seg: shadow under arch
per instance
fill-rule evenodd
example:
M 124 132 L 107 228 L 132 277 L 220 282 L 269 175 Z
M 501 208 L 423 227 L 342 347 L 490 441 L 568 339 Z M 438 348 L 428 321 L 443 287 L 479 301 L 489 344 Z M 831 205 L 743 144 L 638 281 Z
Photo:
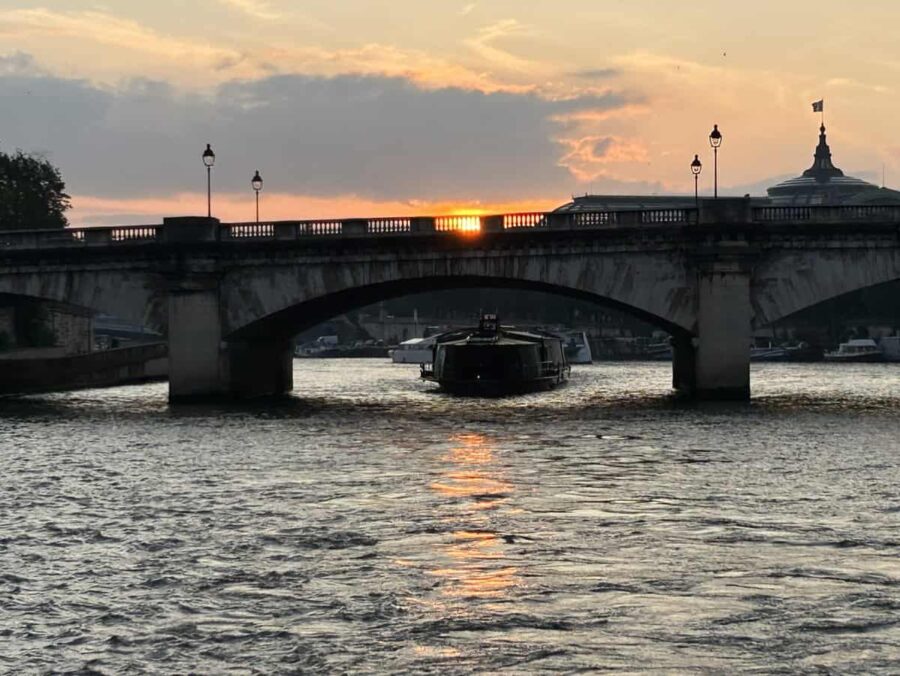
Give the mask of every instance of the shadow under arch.
M 900 282 L 900 248 L 882 248 L 871 251 L 860 249 L 852 255 L 842 254 L 838 251 L 824 253 L 812 262 L 801 255 L 792 253 L 764 262 L 756 272 L 751 283 L 752 328 L 756 329 L 768 327 L 784 319 L 827 303 L 836 301 L 849 295 Z
M 752 323 L 755 329 L 771 328 L 783 322 L 789 322 L 816 313 L 824 312 L 840 308 L 842 304 L 850 303 L 854 301 L 862 302 L 863 296 L 870 293 L 892 295 L 896 298 L 900 299 L 900 276 L 896 279 L 862 287 L 840 293 L 799 308 L 776 318 L 764 324 Z M 900 312 L 900 300 L 897 300 L 896 304 L 897 312 Z M 890 313 L 892 309 L 888 308 L 886 314 Z M 813 319 L 808 320 L 815 323 Z
M 31 304 L 45 304 L 73 314 L 95 314 L 103 312 L 103 310 L 60 300 L 54 298 L 14 293 L 0 292 L 0 307 L 14 306 L 28 303 Z
M 166 335 L 168 327 L 168 310 L 167 299 L 161 283 L 141 278 L 137 275 L 125 275 L 100 283 L 96 278 L 84 279 L 79 275 L 49 273 L 44 275 L 21 275 L 29 281 L 23 284 L 9 283 L 10 279 L 0 279 L 0 306 L 4 306 L 4 299 L 21 299 L 27 302 L 45 304 L 78 314 L 107 315 L 131 324 L 148 328 Z
M 569 287 L 537 281 L 483 276 L 431 276 L 422 278 L 409 278 L 347 289 L 303 301 L 258 319 L 226 335 L 225 340 L 238 341 L 260 339 L 287 338 L 339 315 L 377 302 L 430 291 L 481 288 L 514 289 L 537 291 L 589 302 L 615 309 L 665 331 L 675 338 L 689 338 L 692 334 L 688 329 L 644 310 L 604 296 Z

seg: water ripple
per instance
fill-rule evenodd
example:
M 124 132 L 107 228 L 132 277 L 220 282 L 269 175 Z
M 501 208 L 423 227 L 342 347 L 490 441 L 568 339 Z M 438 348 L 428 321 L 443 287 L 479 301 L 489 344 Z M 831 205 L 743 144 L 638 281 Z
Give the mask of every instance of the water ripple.
M 371 360 L 296 361 L 295 395 L 272 403 L 169 407 L 162 384 L 0 400 L 0 603 L 0 671 L 12 673 L 527 673 L 608 671 L 682 673 L 895 673 L 900 646 L 899 484 L 900 370 L 881 364 L 833 370 L 824 365 L 754 365 L 754 400 L 748 404 L 695 403 L 671 396 L 669 365 L 619 363 L 575 368 L 569 386 L 548 393 L 484 400 L 452 398 L 417 379 L 415 369 Z

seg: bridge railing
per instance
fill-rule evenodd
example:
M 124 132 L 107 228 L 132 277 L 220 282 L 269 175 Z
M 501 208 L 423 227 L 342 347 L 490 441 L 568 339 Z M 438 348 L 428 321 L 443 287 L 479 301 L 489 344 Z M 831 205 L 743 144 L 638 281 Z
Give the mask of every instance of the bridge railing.
M 136 225 L 134 226 L 114 226 L 36 230 L 20 230 L 0 231 L 0 250 L 5 249 L 85 248 L 85 247 L 139 244 L 160 241 L 162 237 L 162 225 Z
M 796 223 L 835 224 L 857 222 L 900 222 L 900 206 L 886 205 L 841 205 L 839 206 L 772 206 L 756 207 L 752 209 L 752 218 L 754 222 L 773 223 Z
M 175 219 L 162 225 L 111 226 L 46 230 L 0 231 L 0 249 L 86 248 L 104 246 L 140 245 L 161 242 L 238 242 L 276 240 L 302 240 L 310 238 L 409 236 L 443 234 L 465 236 L 481 233 L 597 230 L 636 227 L 650 228 L 697 224 L 703 212 L 695 208 L 666 208 L 662 209 L 585 211 L 581 212 L 527 212 L 496 215 L 449 215 L 433 217 L 392 217 L 227 223 L 221 224 L 213 219 Z M 857 206 L 769 206 L 753 207 L 732 216 L 740 222 L 750 224 L 805 224 L 900 223 L 900 206 L 884 205 L 861 205 Z
M 691 209 L 662 209 L 638 211 L 543 212 L 527 212 L 497 215 L 449 215 L 433 217 L 389 217 L 366 219 L 328 219 L 210 224 L 213 229 L 202 237 L 203 241 L 236 242 L 258 240 L 289 240 L 346 236 L 367 237 L 446 233 L 465 235 L 486 232 L 542 230 L 576 230 L 662 224 L 686 224 L 696 222 L 696 211 Z M 124 244 L 130 245 L 171 241 L 192 241 L 195 237 L 167 236 L 168 228 L 182 229 L 189 226 L 177 223 L 168 225 L 110 226 L 45 230 L 0 232 L 0 249 L 25 249 L 85 247 Z

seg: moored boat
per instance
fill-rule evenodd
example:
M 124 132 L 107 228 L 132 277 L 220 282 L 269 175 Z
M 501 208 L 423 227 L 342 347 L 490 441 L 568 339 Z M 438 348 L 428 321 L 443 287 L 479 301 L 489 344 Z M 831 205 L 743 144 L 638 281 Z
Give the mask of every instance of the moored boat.
M 564 342 L 564 347 L 566 358 L 569 364 L 591 364 L 593 360 L 589 341 L 587 335 L 584 331 L 575 331 L 563 334 Z
M 751 346 L 749 357 L 751 361 L 788 361 L 790 358 L 790 353 L 787 348 L 769 343 L 765 345 L 757 345 Z
M 551 389 L 567 381 L 570 371 L 562 340 L 559 336 L 540 330 L 523 331 L 510 327 L 501 327 L 495 314 L 484 314 L 478 327 L 449 332 L 438 337 L 434 347 L 434 358 L 432 364 L 423 364 L 422 377 L 427 380 L 438 382 L 444 390 L 455 394 L 488 396 Z
M 873 339 L 853 339 L 839 345 L 838 350 L 824 353 L 824 358 L 827 361 L 838 362 L 878 362 L 884 360 L 884 354 Z
M 431 363 L 433 358 L 433 349 L 438 335 L 433 335 L 425 338 L 414 338 L 404 341 L 397 345 L 390 353 L 393 363 L 412 363 L 416 364 Z

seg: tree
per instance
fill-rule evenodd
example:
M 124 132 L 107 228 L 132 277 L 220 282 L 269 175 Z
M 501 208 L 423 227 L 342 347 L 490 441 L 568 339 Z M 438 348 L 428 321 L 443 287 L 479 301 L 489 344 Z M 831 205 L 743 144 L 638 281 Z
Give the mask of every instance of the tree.
M 12 155 L 0 152 L 0 230 L 21 229 L 52 229 L 65 227 L 68 223 L 64 212 L 71 207 L 69 195 L 65 193 L 65 184 L 58 169 L 45 159 L 18 151 Z

